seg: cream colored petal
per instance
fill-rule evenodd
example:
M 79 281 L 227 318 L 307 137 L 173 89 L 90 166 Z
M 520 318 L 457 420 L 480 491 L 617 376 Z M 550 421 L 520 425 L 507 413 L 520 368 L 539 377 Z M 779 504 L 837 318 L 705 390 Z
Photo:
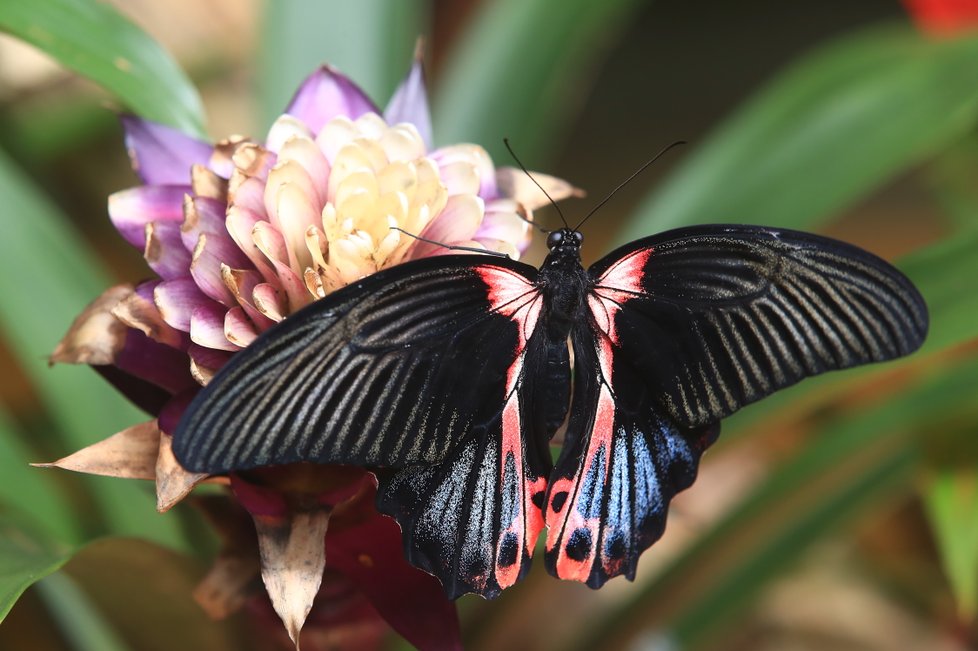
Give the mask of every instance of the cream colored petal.
M 231 175 L 233 168 L 232 155 L 241 143 L 248 141 L 248 139 L 240 135 L 232 135 L 227 138 L 221 140 L 216 143 L 211 157 L 208 163 L 208 167 L 220 176 L 227 178 Z
M 316 143 L 330 164 L 334 164 L 341 149 L 360 135 L 358 129 L 351 119 L 344 116 L 338 116 L 327 123 L 315 138 Z
M 304 137 L 310 139 L 314 137 L 307 125 L 302 121 L 288 114 L 283 114 L 276 119 L 269 131 L 266 140 L 266 145 L 267 149 L 273 152 L 278 152 L 290 138 L 297 137 Z
M 73 321 L 66 334 L 58 344 L 49 359 L 50 363 L 64 363 L 102 365 L 112 364 L 125 344 L 127 326 L 116 317 L 112 312 L 119 304 L 135 292 L 131 284 L 120 284 L 107 289 L 102 295 L 86 307 L 82 313 Z
M 376 173 L 376 169 L 372 163 L 365 149 L 355 144 L 351 144 L 344 147 L 333 162 L 327 186 L 327 200 L 335 203 L 339 186 L 352 174 L 367 174 L 372 176 Z
M 226 223 L 226 227 L 233 241 L 245 254 L 261 275 L 268 281 L 276 279 L 277 275 L 264 252 L 257 246 L 254 236 L 255 225 L 264 221 L 257 214 L 250 210 L 239 206 L 233 206 L 228 209 Z
M 325 566 L 324 538 L 327 530 L 331 510 L 324 507 L 307 511 L 296 512 L 283 522 L 259 516 L 255 518 L 255 525 L 258 536 L 262 577 L 273 606 L 286 628 L 292 640 L 297 644 L 300 631 L 312 607 L 313 601 L 320 587 Z
M 161 435 L 159 439 L 158 454 L 155 469 L 157 504 L 157 510 L 161 513 L 166 512 L 185 497 L 194 487 L 209 476 L 205 473 L 193 473 L 186 470 L 179 464 L 172 452 L 172 437 L 168 435 Z
M 404 123 L 385 129 L 379 139 L 380 145 L 384 151 L 388 160 L 392 162 L 405 161 L 411 161 L 423 157 L 426 151 L 424 143 L 416 127 L 411 124 Z
M 308 138 L 300 137 L 293 137 L 287 141 L 280 151 L 278 160 L 279 164 L 293 162 L 299 164 L 306 172 L 316 192 L 316 202 L 317 210 L 321 210 L 327 199 L 327 184 L 330 172 L 330 165 L 314 141 Z
M 285 242 L 289 265 L 295 273 L 300 273 L 313 263 L 305 243 L 305 234 L 308 228 L 321 222 L 321 210 L 312 204 L 307 193 L 297 185 L 292 183 L 287 183 L 279 187 L 276 199 L 276 210 L 281 234 Z
M 356 119 L 355 123 L 359 133 L 364 137 L 375 140 L 379 139 L 389 127 L 382 117 L 372 112 L 367 112 Z
M 194 196 L 212 198 L 223 202 L 227 200 L 228 185 L 228 181 L 209 169 L 201 165 L 195 164 L 191 170 L 191 184 Z
M 135 425 L 57 461 L 49 463 L 31 464 L 37 467 L 55 467 L 84 473 L 121 478 L 155 480 L 157 458 L 159 453 L 161 434 L 156 419 Z
M 255 178 L 261 180 L 266 180 L 276 161 L 275 153 L 255 143 L 246 143 L 237 148 L 232 158 L 236 171 L 248 178 Z
M 526 174 L 519 169 L 507 167 L 497 169 L 496 178 L 499 192 L 502 197 L 514 199 L 530 210 L 534 210 L 550 203 L 548 199 Z M 556 202 L 569 197 L 584 197 L 586 193 L 582 190 L 559 178 L 536 172 L 531 172 L 534 178 Z

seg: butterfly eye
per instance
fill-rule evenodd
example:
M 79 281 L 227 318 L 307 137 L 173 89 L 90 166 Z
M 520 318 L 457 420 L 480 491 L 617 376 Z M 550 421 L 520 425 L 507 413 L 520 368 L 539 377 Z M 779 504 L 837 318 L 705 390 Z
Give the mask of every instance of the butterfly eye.
M 573 234 L 574 239 L 576 244 L 579 246 L 583 243 L 583 235 L 582 233 L 578 231 L 574 231 Z
M 547 241 L 547 245 L 548 249 L 552 250 L 559 246 L 563 242 L 564 236 L 563 231 L 556 230 L 551 232 L 548 236 Z

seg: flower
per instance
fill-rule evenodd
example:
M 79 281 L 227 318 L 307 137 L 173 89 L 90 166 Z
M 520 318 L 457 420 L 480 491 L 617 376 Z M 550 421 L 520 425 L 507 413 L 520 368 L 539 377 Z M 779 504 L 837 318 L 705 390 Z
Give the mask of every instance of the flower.
M 311 465 L 261 469 L 228 477 L 212 477 L 184 470 L 172 454 L 170 435 L 193 396 L 235 354 L 271 326 L 311 302 L 357 279 L 404 261 L 449 252 L 440 243 L 501 252 L 517 258 L 527 247 L 533 210 L 548 200 L 515 169 L 496 169 L 485 149 L 464 143 L 433 150 L 423 74 L 419 58 L 382 114 L 353 82 L 328 65 L 309 75 L 261 143 L 236 135 L 210 145 L 166 126 L 131 116 L 122 117 L 130 157 L 143 184 L 110 196 L 108 216 L 124 239 L 141 250 L 156 279 L 111 287 L 78 317 L 52 355 L 51 362 L 88 363 L 153 417 L 48 466 L 119 477 L 156 480 L 159 511 L 167 511 L 203 480 L 227 485 L 239 506 L 225 505 L 219 528 L 225 535 L 225 550 L 196 594 L 205 609 L 218 617 L 255 600 L 248 588 L 260 571 L 272 606 L 295 642 L 308 616 L 345 640 L 343 626 L 367 622 L 360 631 L 376 631 L 379 616 L 420 648 L 450 648 L 458 645 L 458 621 L 435 579 L 404 562 L 398 526 L 373 508 L 374 477 L 362 469 Z M 536 176 L 556 200 L 574 194 L 574 188 L 557 178 Z M 247 512 L 255 527 L 227 527 Z
M 965 30 L 978 28 L 978 0 L 904 0 L 904 4 L 914 20 L 923 31 L 940 36 L 944 36 L 957 33 Z

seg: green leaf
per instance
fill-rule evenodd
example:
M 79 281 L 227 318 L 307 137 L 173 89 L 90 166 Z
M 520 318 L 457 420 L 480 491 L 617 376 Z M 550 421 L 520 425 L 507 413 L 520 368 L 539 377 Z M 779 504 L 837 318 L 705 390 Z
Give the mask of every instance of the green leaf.
M 50 0 L 31 2 L 16 0 L 0 0 L 0 29 L 35 46 L 69 68 L 97 83 L 116 95 L 129 109 L 143 117 L 172 125 L 200 138 L 205 135 L 202 103 L 194 87 L 170 56 L 148 35 L 123 16 L 107 2 L 95 0 Z
M 410 67 L 415 40 L 424 34 L 428 26 L 429 1 L 425 0 L 356 0 L 285 0 L 268 4 L 263 21 L 262 43 L 259 65 L 263 114 L 267 125 L 283 111 L 301 81 L 321 64 L 329 63 L 340 69 L 362 88 L 382 108 Z
M 0 484 L 0 504 L 7 510 L 15 510 L 21 516 L 43 531 L 46 537 L 68 543 L 76 544 L 82 542 L 83 536 L 78 516 L 70 507 L 52 480 L 52 475 L 30 467 L 29 463 L 37 460 L 24 443 L 27 439 L 14 425 L 5 410 L 0 409 Z
M 63 573 L 53 573 L 36 584 L 36 589 L 56 623 L 59 631 L 71 644 L 72 649 L 79 651 L 125 651 L 128 647 L 92 604 L 88 598 L 70 578 Z
M 588 93 L 588 79 L 604 43 L 610 42 L 642 3 L 637 0 L 498 0 L 483 3 L 465 31 L 456 40 L 457 45 L 446 58 L 446 69 L 440 78 L 434 105 L 435 140 L 439 143 L 472 142 L 485 146 L 495 160 L 509 160 L 501 140 L 507 136 L 514 142 L 522 158 L 530 160 L 544 152 L 552 145 Z
M 24 527 L 17 525 L 10 517 L 0 516 L 0 623 L 4 619 L 21 594 L 31 585 L 59 568 L 68 558 L 66 551 L 48 543 L 40 536 Z
M 241 614 L 220 622 L 212 621 L 191 596 L 205 570 L 187 557 L 144 541 L 120 538 L 107 538 L 92 542 L 72 558 L 62 570 L 81 590 L 92 607 L 112 629 L 116 636 L 135 651 L 170 651 L 177 649 L 220 651 L 245 651 L 256 647 L 254 640 L 248 639 L 254 630 Z M 267 625 L 277 627 L 282 624 L 270 617 Z
M 595 648 L 601 642 L 609 649 L 655 622 L 679 648 L 690 648 L 716 636 L 751 604 L 751 600 L 769 580 L 792 564 L 810 545 L 881 498 L 909 488 L 919 454 L 913 434 L 927 435 L 938 422 L 955 416 L 964 420 L 978 418 L 978 406 L 973 399 L 973 388 L 978 382 L 978 361 L 968 360 L 957 368 L 861 412 L 847 414 L 815 430 L 797 456 L 780 466 L 754 491 L 664 571 L 618 609 L 591 628 L 592 633 L 575 648 Z
M 978 613 L 978 474 L 975 467 L 965 468 L 943 468 L 932 474 L 923 489 L 924 502 L 938 546 L 942 562 L 956 599 L 962 622 L 971 622 Z M 974 436 L 973 421 L 968 434 Z
M 57 430 L 65 453 L 73 452 L 147 418 L 87 367 L 71 366 L 48 367 L 46 359 L 77 314 L 110 285 L 108 279 L 66 218 L 39 193 L 8 159 L 0 154 L 0 191 L 7 216 L 4 235 L 0 240 L 0 330 L 48 409 Z M 149 483 L 92 477 L 85 479 L 113 532 L 146 537 L 178 547 L 185 545 L 176 519 L 158 515 Z M 30 504 L 28 495 L 22 507 Z M 36 470 L 41 473 L 55 470 Z
M 679 167 L 636 213 L 618 237 L 622 242 L 672 227 L 705 222 L 759 223 L 796 228 L 808 228 L 832 216 L 895 174 L 939 150 L 974 126 L 978 103 L 978 37 L 956 40 L 927 38 L 910 29 L 870 30 L 826 46 L 791 66 L 731 117 Z

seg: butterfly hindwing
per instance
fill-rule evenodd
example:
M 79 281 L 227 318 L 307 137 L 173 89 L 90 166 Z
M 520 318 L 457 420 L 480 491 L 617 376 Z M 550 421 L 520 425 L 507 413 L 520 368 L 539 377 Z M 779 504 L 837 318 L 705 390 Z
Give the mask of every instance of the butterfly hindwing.
M 624 306 L 616 315 L 616 327 L 621 339 L 616 353 L 628 358 L 658 395 L 671 417 L 688 426 L 709 424 L 781 388 L 826 371 L 891 359 L 914 351 L 925 338 L 928 323 L 925 303 L 908 279 L 883 260 L 845 243 L 801 232 L 752 226 L 702 226 L 671 231 L 625 245 L 590 268 L 596 295 Z
M 575 382 L 573 404 L 563 449 L 552 474 L 545 514 L 547 527 L 547 564 L 550 572 L 560 578 L 581 581 L 596 589 L 620 573 L 633 579 L 639 555 L 663 534 L 670 498 L 693 483 L 702 451 L 717 438 L 719 424 L 683 429 L 670 418 L 625 358 L 615 353 L 617 333 L 605 310 L 614 311 L 616 304 L 601 305 L 598 317 L 577 325 L 572 336 L 575 355 Z

